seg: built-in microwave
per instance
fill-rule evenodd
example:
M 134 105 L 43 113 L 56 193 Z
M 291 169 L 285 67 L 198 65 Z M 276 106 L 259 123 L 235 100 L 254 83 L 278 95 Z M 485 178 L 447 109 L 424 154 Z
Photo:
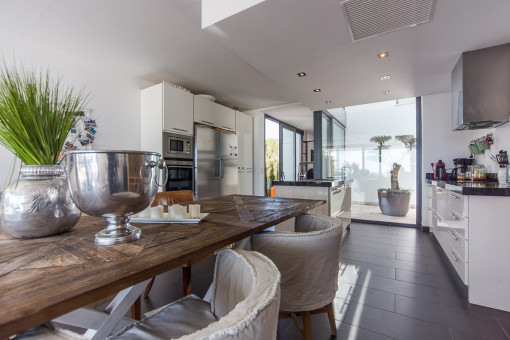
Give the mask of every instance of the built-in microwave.
M 193 138 L 190 136 L 180 135 L 171 133 L 163 132 L 163 157 L 178 158 L 182 158 L 193 159 Z

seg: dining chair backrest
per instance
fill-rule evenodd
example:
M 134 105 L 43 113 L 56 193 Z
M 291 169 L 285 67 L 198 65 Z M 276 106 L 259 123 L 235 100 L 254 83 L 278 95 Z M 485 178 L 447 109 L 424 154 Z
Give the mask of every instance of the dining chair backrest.
M 190 190 L 178 190 L 176 191 L 168 191 L 160 192 L 156 193 L 155 197 L 150 207 L 161 205 L 170 205 L 178 203 L 185 202 L 194 201 L 195 199 L 193 192 Z
M 280 302 L 280 274 L 274 263 L 265 256 L 257 252 L 227 249 L 218 253 L 215 269 L 211 302 L 211 309 L 219 320 L 202 329 L 197 332 L 181 338 L 182 340 L 199 339 L 275 339 L 277 330 L 278 314 Z
M 302 311 L 318 309 L 328 304 L 334 299 L 338 285 L 338 277 L 340 252 L 343 229 L 339 219 L 329 217 L 304 214 L 297 217 L 295 221 L 295 232 L 266 232 L 258 234 L 252 236 L 252 249 L 262 253 L 271 259 L 279 269 L 282 277 L 281 290 L 281 300 L 280 309 L 284 311 Z

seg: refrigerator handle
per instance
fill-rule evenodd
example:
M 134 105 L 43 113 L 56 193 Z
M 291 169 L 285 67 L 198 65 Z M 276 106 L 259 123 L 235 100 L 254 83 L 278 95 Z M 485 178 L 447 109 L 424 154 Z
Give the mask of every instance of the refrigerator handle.
M 221 157 L 220 159 L 219 167 L 220 171 L 220 178 L 224 178 L 224 167 L 223 160 Z

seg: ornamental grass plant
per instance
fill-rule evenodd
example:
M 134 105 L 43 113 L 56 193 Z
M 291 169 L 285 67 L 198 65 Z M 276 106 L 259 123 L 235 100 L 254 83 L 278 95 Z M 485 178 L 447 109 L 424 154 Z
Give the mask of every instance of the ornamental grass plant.
M 77 92 L 69 87 L 61 86 L 60 80 L 52 80 L 48 72 L 37 72 L 20 68 L 16 64 L 9 68 L 4 59 L 0 69 L 0 143 L 17 157 L 26 165 L 52 165 L 56 164 L 64 143 L 68 134 L 79 118 L 79 114 L 86 102 L 88 97 L 83 88 Z

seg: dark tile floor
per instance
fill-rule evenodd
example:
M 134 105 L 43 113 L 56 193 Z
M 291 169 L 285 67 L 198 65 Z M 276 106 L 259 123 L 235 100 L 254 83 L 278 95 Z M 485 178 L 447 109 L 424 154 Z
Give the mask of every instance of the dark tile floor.
M 339 339 L 510 339 L 510 313 L 474 305 L 468 303 L 465 290 L 458 286 L 443 260 L 440 251 L 432 235 L 417 229 L 353 223 L 351 230 L 344 233 L 340 270 L 338 282 L 339 287 L 334 303 Z M 149 298 L 143 299 L 142 310 L 147 311 L 179 298 L 181 290 L 181 272 L 179 268 L 157 277 Z M 210 258 L 192 267 L 192 283 L 194 293 L 203 297 L 212 279 L 214 258 Z M 331 339 L 326 313 L 312 316 L 313 339 Z M 278 339 L 301 339 L 298 331 L 289 319 L 279 320 Z

